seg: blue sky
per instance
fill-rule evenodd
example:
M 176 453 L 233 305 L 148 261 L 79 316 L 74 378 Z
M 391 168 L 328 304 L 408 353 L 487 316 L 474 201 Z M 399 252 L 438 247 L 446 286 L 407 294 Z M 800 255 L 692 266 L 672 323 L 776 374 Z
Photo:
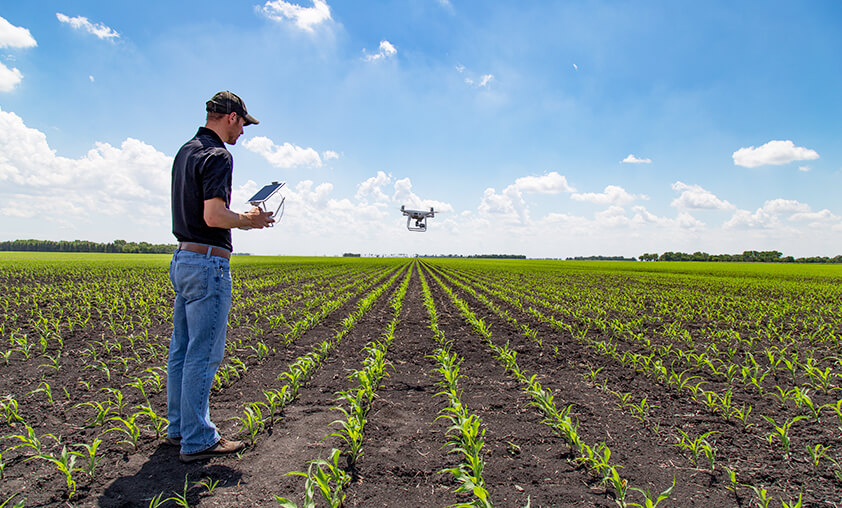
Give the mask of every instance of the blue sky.
M 842 185 L 842 30 L 842 5 L 838 2 L 464 2 L 459 0 L 210 2 L 101 2 L 97 1 L 5 3 L 0 14 L 0 240 L 27 238 L 170 242 L 169 175 L 173 155 L 204 121 L 204 102 L 221 89 L 238 93 L 261 124 L 249 127 L 232 152 L 235 156 L 233 209 L 244 210 L 247 195 L 271 180 L 286 180 L 287 214 L 273 230 L 234 232 L 235 250 L 266 254 L 516 253 L 536 257 L 639 254 L 672 250 L 724 253 L 775 249 L 794 256 L 842 254 L 842 207 L 837 196 Z M 401 205 L 439 209 L 426 234 L 409 233 L 398 210 Z

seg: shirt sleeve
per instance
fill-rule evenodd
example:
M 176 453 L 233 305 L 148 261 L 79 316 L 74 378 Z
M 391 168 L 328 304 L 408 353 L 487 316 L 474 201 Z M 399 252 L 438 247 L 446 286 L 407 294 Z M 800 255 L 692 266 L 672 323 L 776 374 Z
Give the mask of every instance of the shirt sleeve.
M 202 178 L 203 200 L 220 197 L 225 201 L 226 205 L 230 205 L 231 177 L 232 169 L 232 159 L 230 153 L 225 150 L 220 150 L 208 155 L 203 165 L 201 173 Z

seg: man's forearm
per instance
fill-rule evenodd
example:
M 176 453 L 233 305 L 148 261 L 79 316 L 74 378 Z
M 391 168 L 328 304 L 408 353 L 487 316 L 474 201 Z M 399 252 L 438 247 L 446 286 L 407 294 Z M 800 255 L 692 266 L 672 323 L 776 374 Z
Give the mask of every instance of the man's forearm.
M 247 229 L 257 228 L 258 229 L 265 227 L 274 222 L 270 212 L 264 212 L 258 208 L 254 208 L 248 212 L 244 213 L 238 213 L 230 211 L 227 207 L 226 203 L 220 198 L 214 198 L 205 201 L 203 215 L 206 224 L 211 227 L 230 229 L 236 228 Z
M 210 227 L 229 229 L 251 226 L 251 219 L 244 214 L 234 212 L 228 209 L 223 200 L 219 199 L 213 199 L 205 202 L 203 217 L 206 224 Z

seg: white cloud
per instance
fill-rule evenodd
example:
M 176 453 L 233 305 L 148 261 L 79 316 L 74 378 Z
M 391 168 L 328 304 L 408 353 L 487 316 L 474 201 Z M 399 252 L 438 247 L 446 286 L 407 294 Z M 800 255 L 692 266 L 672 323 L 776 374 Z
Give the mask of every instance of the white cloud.
M 502 219 L 504 222 L 526 224 L 530 222 L 529 215 L 529 211 L 525 201 L 520 191 L 514 185 L 510 185 L 503 190 L 499 195 L 494 188 L 487 188 L 484 192 L 478 210 L 481 215 L 505 216 Z
M 102 215 L 121 216 L 138 223 L 156 223 L 165 220 L 169 212 L 169 184 L 172 159 L 151 146 L 136 139 L 128 138 L 118 146 L 98 142 L 85 156 L 75 159 L 58 156 L 49 146 L 44 133 L 26 126 L 21 118 L 13 113 L 0 111 L 0 200 L 3 204 L 0 214 L 12 217 L 41 217 L 50 221 L 60 221 L 72 217 L 81 218 Z
M 322 153 L 322 157 L 324 161 L 330 160 L 333 159 L 338 159 L 340 155 L 336 152 L 331 150 L 327 150 Z
M 724 210 L 736 208 L 736 207 L 727 201 L 719 199 L 716 195 L 698 185 L 690 185 L 677 181 L 671 186 L 674 191 L 680 191 L 681 195 L 671 202 L 671 206 L 679 208 L 690 209 L 715 210 Z
M 621 161 L 622 163 L 641 164 L 648 164 L 652 162 L 650 158 L 638 158 L 633 154 L 629 154 L 626 158 Z
M 308 179 L 298 183 L 295 189 L 297 199 L 302 202 L 316 209 L 324 209 L 329 203 L 329 197 L 334 187 L 332 183 L 326 182 L 321 183 L 313 189 L 313 182 Z
M 436 212 L 453 212 L 454 208 L 451 204 L 435 200 L 423 199 L 412 192 L 412 184 L 409 177 L 395 181 L 394 187 L 394 193 L 391 200 L 412 209 L 425 209 L 433 206 Z
M 92 84 L 95 80 L 95 79 L 93 75 L 89 75 L 89 79 Z
M 598 204 L 612 204 L 621 206 L 632 202 L 638 199 L 648 199 L 648 196 L 631 194 L 621 187 L 612 185 L 607 185 L 602 193 L 575 193 L 571 195 L 571 199 L 579 201 L 583 201 Z
M 802 221 L 814 223 L 821 223 L 838 222 L 842 221 L 842 217 L 834 214 L 829 209 L 824 209 L 817 212 L 801 212 L 792 214 L 789 219 L 791 221 Z
M 821 220 L 832 220 L 832 215 L 827 215 L 831 212 L 824 212 L 812 213 L 809 205 L 795 200 L 778 199 L 766 201 L 762 207 L 753 212 L 746 210 L 737 210 L 731 218 L 722 226 L 726 229 L 770 229 L 780 227 L 781 216 L 790 214 L 790 220 L 799 221 L 803 220 L 815 222 Z
M 777 199 L 766 201 L 763 207 L 763 210 L 778 214 L 783 213 L 810 212 L 810 206 L 804 203 L 801 203 L 796 200 L 788 200 L 779 198 Z
M 746 148 L 741 148 L 732 154 L 735 165 L 752 168 L 764 165 L 778 165 L 787 164 L 794 161 L 807 160 L 814 160 L 819 158 L 819 154 L 815 151 L 804 147 L 796 147 L 793 142 L 789 140 L 783 141 L 777 140 L 773 140 L 757 148 L 753 146 Z
M 811 169 L 810 167 L 805 165 L 806 166 L 800 166 L 798 167 L 799 171 L 805 172 L 809 172 Z
M 243 146 L 249 150 L 262 156 L 273 166 L 279 168 L 286 168 L 302 166 L 319 167 L 323 164 L 318 152 L 312 148 L 304 148 L 287 143 L 283 143 L 283 145 L 276 145 L 273 141 L 266 137 L 258 136 L 244 142 Z
M 565 176 L 561 175 L 554 171 L 539 177 L 531 176 L 517 178 L 514 185 L 517 189 L 523 192 L 546 194 L 557 194 L 563 192 L 572 192 L 576 190 L 569 185 Z
M 674 218 L 660 217 L 650 212 L 644 207 L 639 205 L 631 208 L 634 214 L 630 222 L 639 227 L 655 226 L 663 230 L 673 229 L 684 230 L 699 230 L 705 228 L 705 223 L 697 219 L 686 212 L 681 212 Z
M 281 0 L 276 0 L 272 1 L 267 1 L 260 10 L 270 19 L 281 22 L 288 20 L 294 21 L 295 26 L 307 32 L 313 32 L 315 27 L 320 24 L 332 19 L 330 9 L 327 3 L 323 0 L 313 0 L 313 7 L 305 7 Z
M 27 48 L 37 46 L 37 42 L 32 36 L 29 30 L 23 27 L 14 26 L 4 18 L 0 16 L 0 48 Z
M 360 200 L 366 200 L 371 198 L 375 201 L 388 201 L 389 197 L 382 191 L 382 186 L 383 187 L 391 183 L 391 176 L 382 171 L 378 171 L 377 175 L 366 180 L 358 185 L 355 197 Z
M 487 188 L 484 192 L 483 197 L 478 208 L 480 215 L 508 216 L 508 223 L 531 224 L 529 208 L 522 193 L 551 194 L 558 194 L 562 192 L 574 192 L 574 188 L 568 184 L 566 177 L 554 171 L 539 177 L 533 176 L 523 177 L 516 179 L 515 183 L 507 186 L 499 195 L 494 188 Z
M 686 212 L 681 212 L 676 219 L 676 224 L 681 228 L 690 230 L 701 229 L 705 227 L 705 223 L 697 219 L 690 214 Z
M 625 209 L 620 206 L 613 205 L 608 208 L 595 214 L 595 220 L 597 224 L 603 227 L 613 228 L 627 226 L 630 224 L 631 220 L 626 215 Z
M 0 16 L 0 48 L 26 48 L 38 46 L 37 43 L 30 33 L 28 29 L 12 25 L 9 21 Z M 10 68 L 0 62 L 0 92 L 7 92 L 11 91 L 22 81 L 23 75 L 17 68 Z
M 378 53 L 374 54 L 368 54 L 364 57 L 366 61 L 375 61 L 381 59 L 385 59 L 393 56 L 397 54 L 396 48 L 387 40 L 380 41 L 379 49 Z
M 61 22 L 69 25 L 74 29 L 86 31 L 86 32 L 95 36 L 100 39 L 115 39 L 120 37 L 120 34 L 113 29 L 101 23 L 92 24 L 86 17 L 80 16 L 70 17 L 61 13 L 56 13 L 57 19 Z
M 455 68 L 461 74 L 465 74 L 464 81 L 467 85 L 478 88 L 489 88 L 490 83 L 495 79 L 494 75 L 490 73 L 477 76 L 477 74 L 470 71 L 463 65 L 457 64 Z
M 2 63 L 0 63 L 0 92 L 7 92 L 11 91 L 22 81 L 23 75 L 17 68 L 8 68 Z

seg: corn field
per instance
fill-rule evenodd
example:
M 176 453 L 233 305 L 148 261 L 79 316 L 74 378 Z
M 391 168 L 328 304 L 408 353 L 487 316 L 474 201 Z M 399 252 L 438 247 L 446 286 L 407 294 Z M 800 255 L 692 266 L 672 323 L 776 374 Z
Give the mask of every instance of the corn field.
M 187 464 L 178 461 L 178 448 L 166 444 L 166 369 L 173 297 L 168 275 L 168 255 L 46 255 L 9 253 L 0 260 L 0 506 L 264 506 L 667 507 L 842 507 L 842 269 L 832 266 L 740 264 L 369 258 L 271 258 L 239 256 L 231 260 L 234 285 L 225 358 L 216 375 L 211 395 L 211 415 L 223 436 L 245 440 L 248 446 L 240 455 Z

